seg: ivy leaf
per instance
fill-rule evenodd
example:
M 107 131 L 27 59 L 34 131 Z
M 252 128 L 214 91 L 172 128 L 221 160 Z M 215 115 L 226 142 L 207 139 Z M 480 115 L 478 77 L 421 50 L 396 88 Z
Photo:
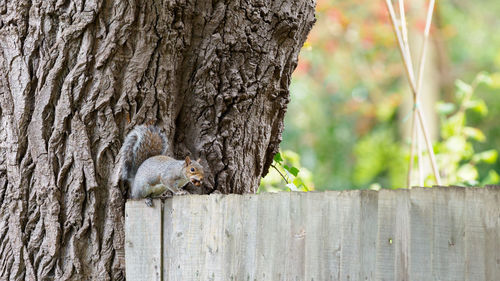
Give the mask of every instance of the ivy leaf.
M 291 167 L 287 165 L 283 165 L 284 169 L 286 170 L 294 176 L 297 177 L 298 173 L 299 173 L 299 169 L 295 167 Z
M 275 154 L 273 160 L 279 164 L 280 164 L 284 161 L 283 160 L 281 156 L 280 152 L 279 152 Z

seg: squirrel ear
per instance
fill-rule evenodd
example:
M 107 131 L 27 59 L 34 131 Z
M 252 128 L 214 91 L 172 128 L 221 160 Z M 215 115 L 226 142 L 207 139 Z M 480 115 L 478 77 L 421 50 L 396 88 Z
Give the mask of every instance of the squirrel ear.
M 201 158 L 199 158 L 196 160 L 199 164 L 201 162 Z
M 190 157 L 188 156 L 186 156 L 185 161 L 186 165 L 190 165 L 191 161 Z

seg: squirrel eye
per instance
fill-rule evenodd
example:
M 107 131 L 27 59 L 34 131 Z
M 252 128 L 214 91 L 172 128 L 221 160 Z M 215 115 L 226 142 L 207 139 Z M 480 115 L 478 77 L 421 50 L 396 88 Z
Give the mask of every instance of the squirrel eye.
M 191 168 L 190 171 L 193 172 L 196 170 L 193 168 Z

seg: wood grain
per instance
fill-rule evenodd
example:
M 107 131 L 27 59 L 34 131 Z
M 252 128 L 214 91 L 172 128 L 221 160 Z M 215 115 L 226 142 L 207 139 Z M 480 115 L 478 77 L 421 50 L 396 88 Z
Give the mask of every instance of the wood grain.
M 130 281 L 151 280 L 162 280 L 162 232 L 162 203 L 158 200 L 154 200 L 154 207 L 148 207 L 142 199 L 136 201 L 130 200 L 126 203 L 125 220 L 125 233 L 126 231 L 125 247 L 126 279 Z
M 178 196 L 167 200 L 163 210 L 163 280 L 465 280 L 500 280 L 500 187 L 477 188 L 437 187 L 402 190 L 288 193 L 249 195 Z M 157 242 L 160 224 L 149 219 L 157 217 L 158 210 L 128 202 L 127 207 L 127 225 L 129 220 L 140 221 L 145 227 L 128 228 L 126 240 L 135 245 L 145 240 L 143 234 Z M 147 249 L 135 252 L 146 254 L 144 258 L 127 259 L 127 266 L 133 261 L 138 261 L 139 265 L 131 265 L 132 275 L 139 267 L 153 271 L 146 276 L 157 276 L 155 267 L 144 265 L 144 259 L 151 259 L 152 251 Z M 148 222 L 139 219 L 147 216 Z M 143 231 L 147 226 L 152 231 Z

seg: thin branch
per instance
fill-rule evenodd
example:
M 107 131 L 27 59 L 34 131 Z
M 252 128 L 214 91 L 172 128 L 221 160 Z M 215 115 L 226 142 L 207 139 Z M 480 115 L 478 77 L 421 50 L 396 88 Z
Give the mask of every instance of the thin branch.
M 271 168 L 272 166 L 281 176 L 285 181 L 288 185 L 289 183 L 289 182 L 277 167 L 273 164 L 271 164 Z

